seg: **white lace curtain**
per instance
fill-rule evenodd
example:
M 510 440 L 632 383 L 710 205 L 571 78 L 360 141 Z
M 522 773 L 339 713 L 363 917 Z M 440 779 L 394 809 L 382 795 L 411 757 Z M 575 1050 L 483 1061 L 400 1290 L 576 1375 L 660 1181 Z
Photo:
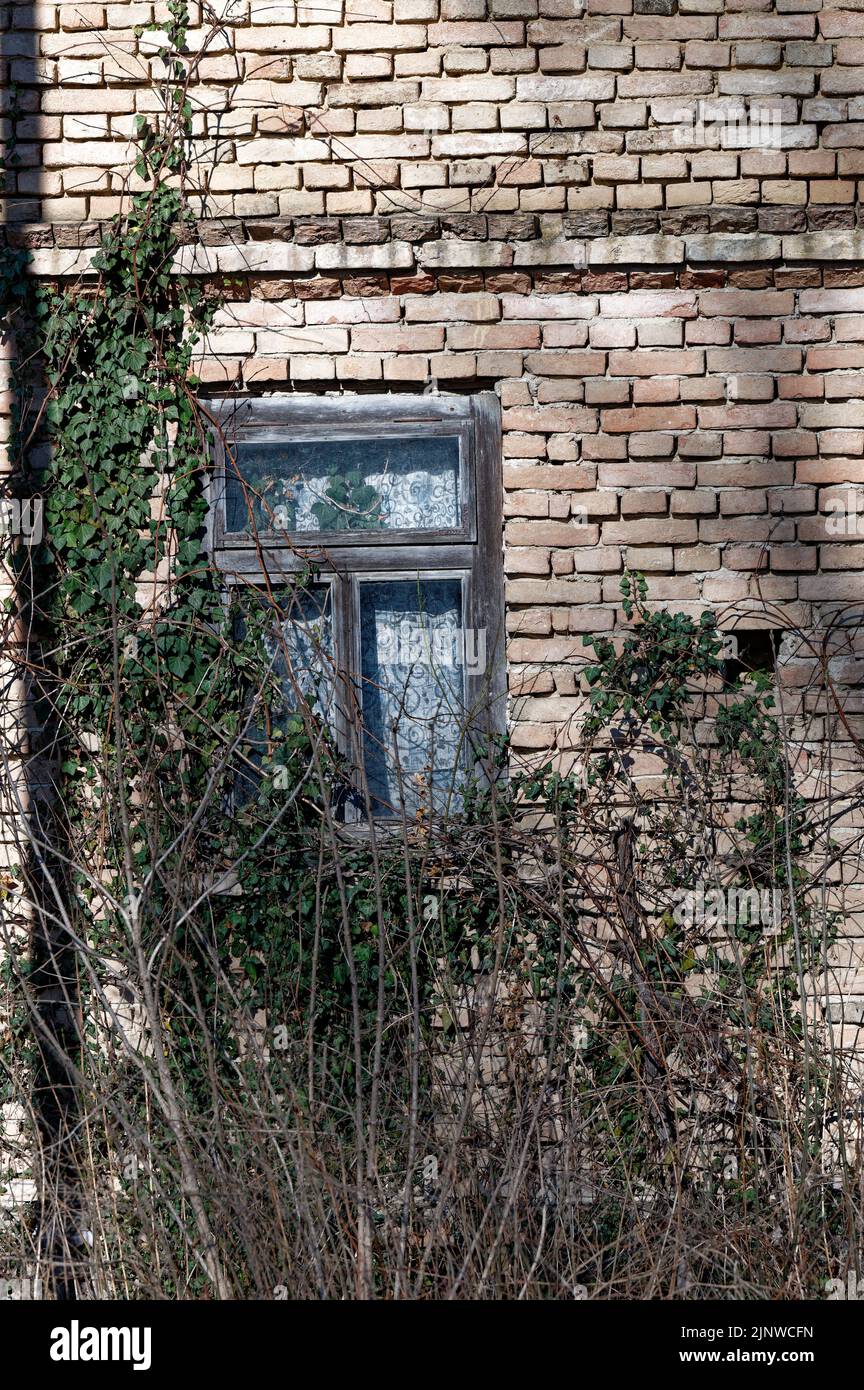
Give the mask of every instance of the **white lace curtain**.
M 256 529 L 311 533 L 322 529 L 381 530 L 425 530 L 456 528 L 461 520 L 459 441 L 455 436 L 409 437 L 273 442 L 241 441 L 236 448 L 237 467 L 249 489 L 252 518 Z M 240 479 L 229 462 L 226 483 L 226 528 L 229 533 L 249 529 L 249 510 Z M 321 527 L 322 509 L 333 519 L 328 526 Z
M 400 790 L 410 816 L 424 804 L 440 809 L 457 783 L 463 762 L 462 733 L 465 716 L 463 695 L 461 585 L 458 579 L 427 579 L 362 583 L 360 608 L 362 695 L 366 773 L 371 794 L 383 807 L 400 808 Z

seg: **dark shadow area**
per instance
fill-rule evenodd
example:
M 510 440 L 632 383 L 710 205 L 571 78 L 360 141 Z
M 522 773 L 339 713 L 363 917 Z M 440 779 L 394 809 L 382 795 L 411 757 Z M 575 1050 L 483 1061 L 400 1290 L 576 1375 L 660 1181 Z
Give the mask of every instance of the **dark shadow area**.
M 0 239 L 4 360 L 9 379 L 6 397 L 12 414 L 0 489 L 10 593 L 4 624 L 3 681 L 3 817 L 4 863 L 20 879 L 20 892 L 4 910 L 4 944 L 12 942 L 22 1024 L 18 1104 L 29 1117 L 32 1134 L 32 1188 L 22 1183 L 8 1205 L 22 1214 L 22 1263 L 28 1266 L 8 1273 L 31 1278 L 43 1296 L 64 1299 L 76 1297 L 76 1250 L 81 1248 L 77 1154 L 79 1121 L 78 1064 L 80 1045 L 75 950 L 65 922 L 68 888 L 61 823 L 52 773 L 59 752 L 53 716 L 52 643 L 40 608 L 47 578 L 47 551 L 38 543 L 46 450 L 44 431 L 45 382 L 36 317 L 36 278 L 29 263 L 30 251 L 54 245 L 53 229 L 42 221 L 41 104 L 38 12 L 35 5 L 15 0 L 0 6 L 0 58 L 7 128 L 4 152 L 3 222 Z

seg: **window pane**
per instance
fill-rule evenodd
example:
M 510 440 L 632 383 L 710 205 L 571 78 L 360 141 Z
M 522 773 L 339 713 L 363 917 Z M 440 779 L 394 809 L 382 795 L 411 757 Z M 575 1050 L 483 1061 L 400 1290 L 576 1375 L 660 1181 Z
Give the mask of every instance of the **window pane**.
M 333 719 L 335 707 L 331 598 L 329 586 L 319 585 L 304 589 L 277 588 L 273 590 L 273 599 L 261 588 L 244 589 L 240 598 L 242 614 L 237 623 L 238 638 L 246 632 L 253 613 L 259 618 L 263 614 L 267 620 L 262 633 L 264 651 L 281 689 L 276 697 L 268 690 L 268 708 L 258 705 L 247 731 L 248 757 L 251 767 L 259 766 L 263 757 L 273 752 L 273 733 L 284 729 L 290 716 L 304 702 L 325 725 Z M 236 779 L 235 800 L 241 805 L 253 795 L 257 777 L 248 766 Z M 250 705 L 258 696 L 258 690 L 249 692 Z
M 273 591 L 278 606 L 274 614 L 274 624 L 264 639 L 264 646 L 274 672 L 281 682 L 285 713 L 296 709 L 301 698 L 324 721 L 332 715 L 334 699 L 332 621 L 329 586 L 319 585 L 306 589 Z
M 464 707 L 462 601 L 461 580 L 444 578 L 360 583 L 360 636 L 365 769 L 375 814 L 399 813 L 400 791 L 410 817 L 423 807 L 441 809 L 459 778 L 465 760 L 463 750 Z
M 361 438 L 270 441 L 240 440 L 234 450 L 236 465 L 226 461 L 226 532 L 283 530 L 288 532 L 422 530 L 458 528 L 461 524 L 459 441 L 458 436 Z M 248 503 L 244 493 L 243 480 L 249 489 Z

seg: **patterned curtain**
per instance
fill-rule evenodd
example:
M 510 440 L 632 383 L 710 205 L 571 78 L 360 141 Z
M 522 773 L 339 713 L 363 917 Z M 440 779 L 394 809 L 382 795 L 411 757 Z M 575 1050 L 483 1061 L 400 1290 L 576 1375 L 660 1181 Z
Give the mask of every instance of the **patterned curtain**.
M 269 728 L 263 712 L 254 712 L 248 731 L 248 765 L 236 776 L 233 797 L 235 805 L 241 806 L 256 794 L 262 760 L 272 751 L 272 731 L 284 726 L 302 697 L 322 720 L 329 721 L 334 707 L 335 693 L 332 665 L 332 629 L 329 587 L 321 585 L 303 589 L 276 588 L 272 593 L 277 607 L 274 614 L 269 594 L 251 587 L 243 591 L 241 600 L 245 605 L 260 606 L 275 617 L 272 627 L 262 633 L 262 643 L 273 673 L 280 682 L 281 698 L 271 701 Z M 242 637 L 246 624 L 241 612 L 237 620 L 237 635 Z M 254 694 L 249 691 L 250 706 Z
M 335 691 L 332 666 L 333 654 L 329 587 L 321 585 L 290 592 L 278 616 L 278 625 L 264 637 L 264 647 L 276 675 L 281 679 L 285 714 L 297 708 L 299 695 L 322 720 L 326 721 L 332 713 Z
M 400 791 L 410 817 L 424 807 L 442 808 L 458 783 L 465 760 L 461 736 L 464 725 L 461 582 L 456 578 L 363 582 L 360 586 L 360 625 L 364 759 L 369 788 L 377 814 L 400 811 Z
M 410 437 L 275 442 L 241 441 L 236 448 L 237 469 L 250 489 L 250 505 L 245 501 L 243 485 L 229 463 L 226 484 L 226 531 L 241 532 L 250 527 L 250 508 L 256 530 L 284 530 L 289 532 L 411 530 L 457 528 L 461 520 L 459 441 L 455 436 L 423 438 Z

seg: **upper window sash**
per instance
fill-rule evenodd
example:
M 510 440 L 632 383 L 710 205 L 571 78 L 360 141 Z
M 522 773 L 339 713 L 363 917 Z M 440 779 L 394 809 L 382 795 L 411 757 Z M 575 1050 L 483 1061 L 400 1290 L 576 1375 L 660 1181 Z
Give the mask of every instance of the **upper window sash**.
M 475 421 L 471 398 L 396 397 L 369 398 L 301 398 L 263 401 L 231 400 L 216 402 L 214 413 L 220 426 L 214 441 L 214 467 L 211 485 L 211 539 L 214 549 L 235 551 L 284 548 L 342 550 L 373 546 L 397 547 L 475 544 L 478 536 L 476 481 Z M 376 524 L 348 529 L 268 528 L 265 511 L 254 530 L 227 530 L 228 497 L 238 491 L 228 483 L 234 468 L 230 456 L 233 447 L 254 444 L 305 448 L 307 454 L 333 444 L 346 443 L 379 442 L 394 449 L 394 478 L 400 467 L 399 441 L 424 445 L 437 438 L 457 445 L 441 451 L 445 491 L 448 465 L 454 464 L 453 484 L 458 500 L 453 517 L 455 525 L 424 525 L 401 527 Z M 308 520 L 309 496 L 304 503 Z M 433 458 L 433 450 L 419 450 Z

